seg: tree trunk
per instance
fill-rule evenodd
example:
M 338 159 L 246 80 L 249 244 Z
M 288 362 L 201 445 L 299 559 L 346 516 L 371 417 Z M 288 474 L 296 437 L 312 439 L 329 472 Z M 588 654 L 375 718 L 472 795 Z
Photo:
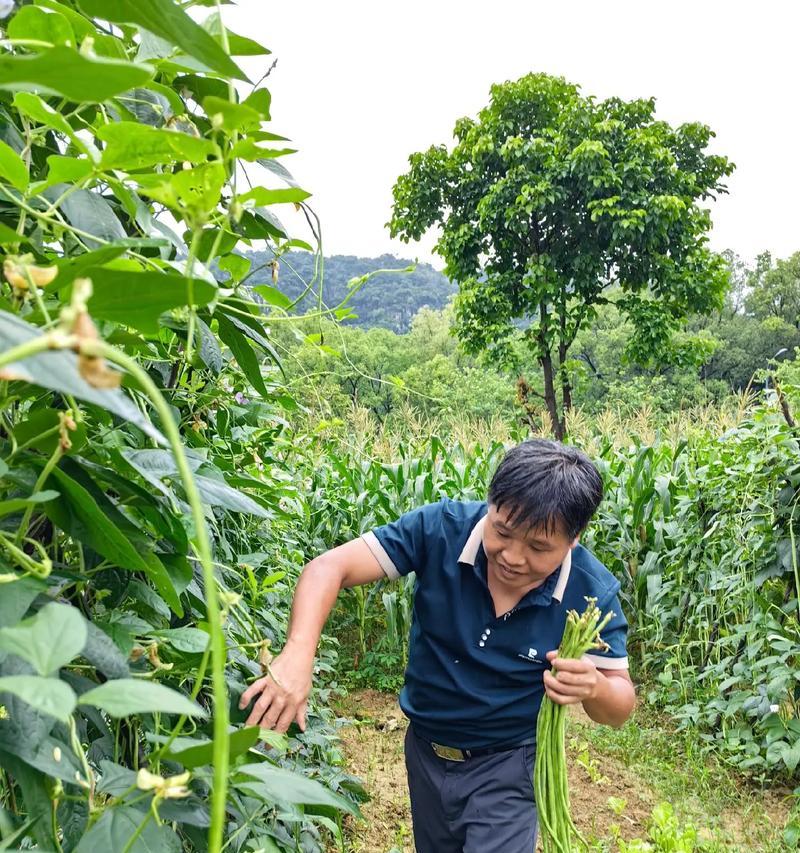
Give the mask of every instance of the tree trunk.
M 558 406 L 558 402 L 556 398 L 552 359 L 548 349 L 540 357 L 540 362 L 543 369 L 546 405 L 551 422 L 553 433 L 557 440 L 563 441 L 565 434 L 563 423 L 559 415 Z
M 562 417 L 566 422 L 566 413 L 571 410 L 572 406 L 571 391 L 571 384 L 567 373 L 564 368 L 564 364 L 566 359 L 567 347 L 563 339 L 562 339 L 559 345 L 559 371 L 561 379 L 562 395 L 562 407 L 563 413 Z

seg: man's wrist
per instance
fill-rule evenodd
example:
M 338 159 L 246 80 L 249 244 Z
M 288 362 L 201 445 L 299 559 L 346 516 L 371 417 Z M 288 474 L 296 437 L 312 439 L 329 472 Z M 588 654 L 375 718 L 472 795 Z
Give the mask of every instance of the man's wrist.
M 287 640 L 281 653 L 306 663 L 310 666 L 313 662 L 316 651 L 316 644 L 308 640 L 301 637 L 290 637 Z

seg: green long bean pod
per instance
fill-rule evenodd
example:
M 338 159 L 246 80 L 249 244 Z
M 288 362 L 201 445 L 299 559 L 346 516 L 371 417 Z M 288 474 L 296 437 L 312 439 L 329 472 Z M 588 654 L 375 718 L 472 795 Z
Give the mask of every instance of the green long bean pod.
M 542 701 L 537 722 L 537 742 L 533 784 L 544 853 L 570 853 L 575 849 L 588 849 L 587 842 L 577 829 L 571 816 L 565 746 L 566 706 L 554 704 L 546 694 Z M 587 607 L 582 615 L 573 610 L 568 613 L 564 632 L 559 649 L 559 658 L 580 658 L 590 650 L 607 648 L 599 634 L 615 614 L 609 613 L 603 616 L 594 598 L 587 598 Z

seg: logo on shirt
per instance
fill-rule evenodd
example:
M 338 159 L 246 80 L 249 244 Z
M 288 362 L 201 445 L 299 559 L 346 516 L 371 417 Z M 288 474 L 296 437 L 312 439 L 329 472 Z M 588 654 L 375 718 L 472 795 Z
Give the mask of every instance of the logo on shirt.
M 519 653 L 518 657 L 528 660 L 532 662 L 543 663 L 543 661 L 537 657 L 538 653 L 537 649 L 530 647 L 526 653 Z

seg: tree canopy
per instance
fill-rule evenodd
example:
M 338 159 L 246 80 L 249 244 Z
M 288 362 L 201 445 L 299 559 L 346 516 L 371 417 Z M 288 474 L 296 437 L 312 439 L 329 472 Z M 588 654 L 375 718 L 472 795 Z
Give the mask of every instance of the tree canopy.
M 557 437 L 564 435 L 564 412 L 572 403 L 567 354 L 577 335 L 615 287 L 617 307 L 634 322 L 636 333 L 630 339 L 630 356 L 642 358 L 667 349 L 679 322 L 690 314 L 720 306 L 727 286 L 727 266 L 706 245 L 711 215 L 700 204 L 727 190 L 722 181 L 734 168 L 726 157 L 706 152 L 713 132 L 700 122 L 674 127 L 655 118 L 655 100 L 597 99 L 582 95 L 578 86 L 545 74 L 530 74 L 517 81 L 492 86 L 490 104 L 475 118 L 456 121 L 452 150 L 441 144 L 410 156 L 410 170 L 396 180 L 390 232 L 406 241 L 417 240 L 433 225 L 442 231 L 435 248 L 445 261 L 445 274 L 460 285 L 456 305 L 456 332 L 468 351 L 485 353 L 510 369 L 519 370 L 521 350 L 542 367 L 543 396 Z

